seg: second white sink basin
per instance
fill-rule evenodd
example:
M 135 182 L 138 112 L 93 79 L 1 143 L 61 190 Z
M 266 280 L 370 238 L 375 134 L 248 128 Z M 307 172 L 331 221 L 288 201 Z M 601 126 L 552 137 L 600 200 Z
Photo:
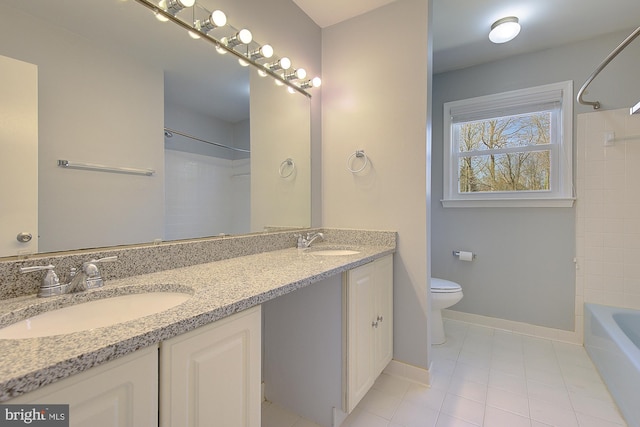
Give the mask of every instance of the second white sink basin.
M 58 335 L 88 330 L 101 327 L 110 326 L 158 313 L 176 306 L 191 298 L 191 294 L 179 292 L 150 292 L 117 296 L 90 301 L 45 312 L 0 329 L 0 339 L 20 339 Z
M 305 250 L 305 254 L 306 253 L 314 255 L 331 256 L 339 256 L 359 254 L 359 251 L 347 249 L 341 249 L 319 248 L 311 248 Z

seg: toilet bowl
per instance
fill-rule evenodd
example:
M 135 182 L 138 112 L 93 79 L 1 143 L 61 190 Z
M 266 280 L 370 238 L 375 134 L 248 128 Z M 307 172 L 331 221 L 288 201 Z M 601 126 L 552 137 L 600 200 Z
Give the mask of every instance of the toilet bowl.
M 442 344 L 446 342 L 441 310 L 452 306 L 461 300 L 463 296 L 462 289 L 460 285 L 454 282 L 438 278 L 431 278 L 431 328 L 432 344 Z

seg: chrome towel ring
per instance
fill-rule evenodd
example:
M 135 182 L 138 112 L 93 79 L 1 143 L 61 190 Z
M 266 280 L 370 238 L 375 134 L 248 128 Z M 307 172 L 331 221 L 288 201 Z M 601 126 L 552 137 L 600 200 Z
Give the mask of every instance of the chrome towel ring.
M 280 177 L 285 178 L 287 178 L 291 176 L 295 170 L 295 164 L 292 158 L 286 158 L 280 165 L 279 169 L 279 173 Z M 285 174 L 285 170 L 287 169 L 287 166 L 291 167 L 288 169 L 290 169 L 289 173 Z
M 358 173 L 363 171 L 366 167 L 368 164 L 368 158 L 365 153 L 364 150 L 357 150 L 347 158 L 347 168 L 350 172 L 354 173 Z M 364 162 L 362 166 L 358 169 L 356 169 L 352 168 L 352 161 L 356 158 L 364 158 Z

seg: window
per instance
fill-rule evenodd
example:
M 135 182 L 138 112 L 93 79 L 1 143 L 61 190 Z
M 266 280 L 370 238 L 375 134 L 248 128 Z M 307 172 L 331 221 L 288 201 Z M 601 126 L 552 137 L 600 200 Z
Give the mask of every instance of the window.
M 444 198 L 442 202 L 444 207 L 519 206 L 554 206 L 567 207 L 572 205 L 572 81 L 446 103 L 444 107 Z

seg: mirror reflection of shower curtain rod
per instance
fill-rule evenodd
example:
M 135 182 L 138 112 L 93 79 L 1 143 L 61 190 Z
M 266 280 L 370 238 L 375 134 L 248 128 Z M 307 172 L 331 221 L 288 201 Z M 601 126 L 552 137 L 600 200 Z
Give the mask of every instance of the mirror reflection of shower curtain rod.
M 240 152 L 250 153 L 250 150 L 233 147 L 218 143 L 205 140 L 186 133 L 169 128 L 164 127 L 165 136 L 170 138 L 174 134 L 182 136 L 191 139 L 201 142 L 216 146 L 222 148 Z

